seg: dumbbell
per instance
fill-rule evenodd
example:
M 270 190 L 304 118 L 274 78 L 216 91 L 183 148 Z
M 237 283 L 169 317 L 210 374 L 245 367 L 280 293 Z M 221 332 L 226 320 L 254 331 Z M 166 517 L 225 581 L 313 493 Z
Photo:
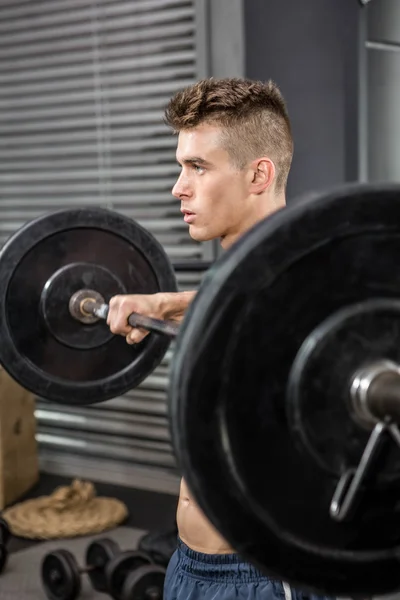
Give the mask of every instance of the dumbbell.
M 63 549 L 57 550 L 46 555 L 42 561 L 41 574 L 42 582 L 46 596 L 51 600 L 75 600 L 79 595 L 81 588 L 81 575 L 86 573 L 88 576 L 94 589 L 100 592 L 107 592 L 107 587 L 105 573 L 106 566 L 112 559 L 121 553 L 119 546 L 116 542 L 108 538 L 104 538 L 93 541 L 87 548 L 84 567 L 79 566 L 73 554 L 67 550 Z
M 163 567 L 156 565 L 146 565 L 139 568 L 129 574 L 124 583 L 121 596 L 121 600 L 162 600 L 165 576 L 166 571 Z
M 8 555 L 7 546 L 10 536 L 10 530 L 8 524 L 4 519 L 0 517 L 0 573 L 2 572 L 7 562 Z
M 105 573 L 107 584 L 107 590 L 114 600 L 123 600 L 125 586 L 128 579 L 135 573 L 143 569 L 159 569 L 154 563 L 150 555 L 144 552 L 138 551 L 125 551 L 116 556 L 107 564 Z
M 11 534 L 9 526 L 7 522 L 4 518 L 0 517 L 0 544 L 6 546 L 9 540 Z

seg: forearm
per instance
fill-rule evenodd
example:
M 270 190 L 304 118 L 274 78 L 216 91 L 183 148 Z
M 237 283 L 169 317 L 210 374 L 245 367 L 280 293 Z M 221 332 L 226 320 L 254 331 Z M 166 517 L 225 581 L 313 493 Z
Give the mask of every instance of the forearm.
M 186 292 L 164 293 L 160 293 L 161 310 L 166 320 L 173 320 L 178 322 L 182 320 L 187 309 L 197 293 L 196 291 L 184 291 Z

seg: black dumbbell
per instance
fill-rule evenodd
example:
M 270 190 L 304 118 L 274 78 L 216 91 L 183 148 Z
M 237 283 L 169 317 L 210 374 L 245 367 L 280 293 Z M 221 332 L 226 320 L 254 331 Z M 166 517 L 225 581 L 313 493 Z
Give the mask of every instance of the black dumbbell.
M 140 539 L 138 545 L 138 550 L 148 553 L 152 558 L 154 563 L 166 568 L 168 565 L 171 558 L 177 547 L 178 530 L 177 532 L 176 522 L 173 527 L 165 532 L 153 532 L 144 534 Z
M 100 592 L 107 592 L 105 572 L 107 564 L 116 556 L 120 553 L 120 548 L 116 542 L 107 538 L 103 538 L 92 542 L 87 548 L 85 560 L 85 567 L 80 567 L 77 562 L 73 554 L 67 550 L 61 549 L 48 554 L 43 558 L 41 573 L 42 582 L 46 595 L 49 600 L 75 600 L 79 595 L 81 588 L 81 574 L 86 573 L 88 576 L 94 589 Z
M 125 583 L 131 573 L 145 566 L 153 566 L 153 562 L 150 556 L 146 553 L 138 551 L 125 551 L 112 559 L 108 564 L 106 570 L 107 590 L 114 600 L 122 600 L 122 594 Z
M 4 569 L 7 562 L 8 557 L 8 553 L 7 549 L 4 545 L 0 545 L 0 575 L 3 570 Z
M 4 519 L 0 517 L 0 573 L 2 572 L 7 562 L 8 555 L 7 546 L 10 536 L 10 530 L 8 524 Z
M 166 571 L 163 567 L 155 565 L 146 565 L 139 568 L 129 574 L 125 581 L 122 592 L 121 600 L 162 600 L 165 576 Z
M 0 517 L 0 544 L 6 546 L 9 540 L 10 536 L 11 535 L 9 526 L 7 522 L 4 518 Z

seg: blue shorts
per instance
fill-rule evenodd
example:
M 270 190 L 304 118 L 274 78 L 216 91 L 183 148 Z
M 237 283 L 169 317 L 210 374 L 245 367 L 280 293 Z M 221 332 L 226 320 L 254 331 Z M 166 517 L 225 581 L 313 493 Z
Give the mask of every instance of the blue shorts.
M 241 560 L 237 554 L 219 554 L 213 555 L 200 553 L 192 550 L 178 539 L 178 546 L 169 563 L 164 584 L 164 600 L 308 600 L 326 600 L 321 597 L 315 595 L 303 593 L 293 589 L 287 584 L 268 578 L 252 565 Z

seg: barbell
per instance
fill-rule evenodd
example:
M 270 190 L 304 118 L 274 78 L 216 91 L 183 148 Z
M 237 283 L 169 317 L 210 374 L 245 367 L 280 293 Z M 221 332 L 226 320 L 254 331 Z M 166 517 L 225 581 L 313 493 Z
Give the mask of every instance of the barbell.
M 174 272 L 160 244 L 138 224 L 112 212 L 99 209 L 60 211 L 31 222 L 9 239 L 0 255 L 0 362 L 19 383 L 41 397 L 72 404 L 94 403 L 120 394 L 140 383 L 162 359 L 172 337 L 177 337 L 170 374 L 169 413 L 172 438 L 180 469 L 202 510 L 238 553 L 270 575 L 301 588 L 336 596 L 366 597 L 391 593 L 400 589 L 400 267 L 400 186 L 353 185 L 309 196 L 257 224 L 209 268 L 179 330 L 168 322 L 146 323 L 151 332 L 138 346 L 128 346 L 121 337 L 112 335 L 104 321 L 108 301 L 115 294 L 177 291 Z M 134 323 L 144 327 L 139 315 Z

